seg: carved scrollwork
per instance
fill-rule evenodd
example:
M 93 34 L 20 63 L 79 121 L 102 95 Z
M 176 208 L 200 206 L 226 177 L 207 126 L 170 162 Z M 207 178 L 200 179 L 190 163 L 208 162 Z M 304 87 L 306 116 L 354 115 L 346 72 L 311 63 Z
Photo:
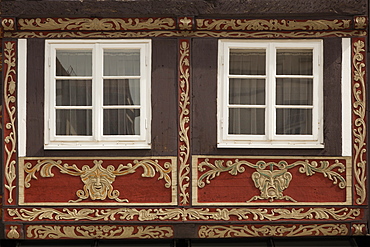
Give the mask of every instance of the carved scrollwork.
M 8 204 L 13 202 L 13 191 L 16 187 L 13 183 L 16 178 L 16 150 L 17 144 L 16 125 L 16 81 L 16 61 L 15 42 L 5 42 L 4 53 L 4 89 L 3 94 L 4 110 L 5 110 L 3 119 L 4 123 L 4 133 L 5 169 L 5 177 L 6 181 L 4 187 L 9 191 L 9 195 L 7 200 Z
M 307 160 L 301 161 L 296 161 L 290 164 L 284 160 L 277 162 L 266 162 L 262 160 L 255 163 L 250 162 L 246 160 L 241 160 L 235 159 L 235 161 L 229 160 L 228 159 L 224 165 L 224 160 L 215 160 L 214 164 L 210 163 L 208 158 L 206 159 L 198 165 L 198 171 L 205 172 L 199 176 L 197 184 L 199 188 L 202 188 L 209 183 L 223 172 L 227 172 L 234 176 L 245 171 L 244 165 L 257 170 L 251 175 L 255 185 L 260 191 L 261 195 L 252 197 L 248 202 L 265 199 L 272 201 L 275 199 L 283 199 L 296 202 L 293 198 L 283 195 L 283 190 L 288 187 L 293 175 L 287 171 L 295 167 L 299 167 L 299 172 L 311 176 L 317 173 L 321 173 L 335 184 L 338 184 L 339 188 L 344 189 L 346 186 L 346 180 L 340 173 L 345 172 L 345 165 L 337 160 L 336 159 L 332 165 L 329 161 L 311 161 Z
M 180 56 L 179 81 L 180 79 L 179 88 L 180 91 L 179 102 L 179 163 L 180 167 L 179 172 L 179 179 L 181 204 L 187 204 L 189 201 L 189 194 L 187 190 L 189 186 L 190 177 L 189 179 L 190 167 L 189 168 L 190 147 L 189 127 L 190 121 L 190 94 L 189 96 L 190 88 L 190 84 L 189 80 L 190 76 L 190 46 L 188 40 L 180 40 Z
M 61 32 L 34 32 L 30 31 L 18 32 L 5 32 L 3 37 L 12 38 L 134 38 L 157 37 L 180 37 L 184 38 L 191 37 L 203 37 L 226 38 L 309 38 L 332 37 L 363 37 L 367 35 L 367 32 L 363 30 L 345 31 L 306 31 L 284 32 L 261 31 L 257 32 L 231 31 L 166 31 L 143 31 L 133 32 L 129 31 L 125 32 L 68 32 L 65 31 Z
M 177 221 L 192 221 L 203 220 L 230 221 L 231 219 L 241 221 L 258 221 L 299 220 L 344 220 L 355 219 L 361 215 L 361 209 L 355 208 L 300 208 L 296 209 L 278 208 L 271 209 L 257 208 L 219 208 L 214 209 L 202 208 L 176 208 L 164 209 L 166 208 L 152 209 L 118 208 L 116 209 L 90 209 L 86 208 L 80 209 L 70 209 L 36 208 L 31 209 L 17 208 L 8 208 L 6 213 L 14 220 L 29 221 L 52 220 L 69 220 L 80 221 L 84 220 L 97 221 L 103 220 L 106 221 L 130 221 L 134 220 L 143 221 L 164 221 L 168 220 Z
M 105 18 L 101 19 L 95 18 L 47 18 L 45 19 L 37 18 L 35 19 L 21 19 L 18 21 L 19 29 L 22 30 L 67 30 L 92 31 L 97 30 L 104 31 L 125 30 L 162 29 L 167 30 L 175 28 L 175 22 L 173 18 L 127 18 L 123 19 L 113 18 Z
M 356 200 L 357 205 L 365 202 L 367 192 L 366 191 L 366 139 L 367 128 L 366 123 L 366 104 L 365 65 L 364 59 L 365 49 L 364 50 L 365 44 L 363 40 L 359 40 L 353 43 L 353 48 L 354 54 L 352 60 L 353 69 L 354 73 L 353 78 L 354 82 L 353 87 L 353 96 L 354 100 L 353 105 L 354 120 L 353 125 L 353 138 L 354 154 L 353 161 L 354 167 L 355 187 L 358 198 Z
M 197 30 L 230 30 L 237 31 L 235 30 L 252 31 L 273 31 L 280 30 L 284 31 L 301 30 L 339 30 L 348 29 L 350 26 L 351 20 L 306 20 L 302 21 L 296 20 L 280 20 L 274 19 L 270 20 L 256 19 L 251 20 L 243 19 L 197 19 Z
M 255 226 L 251 225 L 237 226 L 201 226 L 199 230 L 198 234 L 200 238 L 221 238 L 244 237 L 282 237 L 315 236 L 344 236 L 348 234 L 349 230 L 347 224 L 316 224 L 312 225 L 294 225 L 290 226 L 280 225 L 273 225 Z
M 105 225 L 91 225 L 69 226 L 60 226 L 38 225 L 27 226 L 27 239 L 46 239 L 50 238 L 55 239 L 124 239 L 134 238 L 145 239 L 160 239 L 173 237 L 173 231 L 172 227 L 168 226 L 127 226 Z
M 76 165 L 62 164 L 62 160 L 40 160 L 34 165 L 29 162 L 24 165 L 24 170 L 27 174 L 24 181 L 25 188 L 30 188 L 31 184 L 30 183 L 31 179 L 37 179 L 36 173 L 40 171 L 41 177 L 53 177 L 52 168 L 55 167 L 59 169 L 61 173 L 73 176 L 79 176 L 84 184 L 83 190 L 79 190 L 75 193 L 79 199 L 75 200 L 71 200 L 68 202 L 78 202 L 89 198 L 92 200 L 105 200 L 106 198 L 113 199 L 119 202 L 128 202 L 128 199 L 119 199 L 120 192 L 114 189 L 112 184 L 117 176 L 121 176 L 133 173 L 139 168 L 143 169 L 142 177 L 154 177 L 158 171 L 159 175 L 158 179 L 164 179 L 166 188 L 171 188 L 171 179 L 170 175 L 172 171 L 171 163 L 166 162 L 163 167 L 159 164 L 157 160 L 134 160 L 133 163 L 121 164 L 116 168 L 112 165 L 108 165 L 106 169 L 102 166 L 103 160 L 93 160 L 94 166 L 92 167 L 85 165 L 80 169 Z

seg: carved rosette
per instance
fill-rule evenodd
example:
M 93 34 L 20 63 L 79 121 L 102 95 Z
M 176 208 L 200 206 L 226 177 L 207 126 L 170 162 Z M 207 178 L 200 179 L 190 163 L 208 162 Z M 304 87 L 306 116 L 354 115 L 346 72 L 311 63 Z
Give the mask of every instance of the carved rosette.
M 237 226 L 229 225 L 207 226 L 208 225 L 201 226 L 199 229 L 198 234 L 200 238 L 223 238 L 246 237 L 298 237 L 307 236 L 346 236 L 350 231 L 349 224 L 318 224 L 308 225 L 304 224 L 302 225 L 235 225 Z
M 359 224 L 352 224 L 352 235 L 359 236 L 368 234 L 367 233 L 367 224 L 361 223 Z
M 9 239 L 20 239 L 21 236 L 20 235 L 18 227 L 19 228 L 21 229 L 21 226 L 13 225 L 9 225 L 11 226 L 6 226 L 6 237 Z
M 353 137 L 353 145 L 354 149 L 353 156 L 353 163 L 354 183 L 356 194 L 354 198 L 356 204 L 366 204 L 366 197 L 367 193 L 366 188 L 366 168 L 367 162 L 366 157 L 367 148 L 366 137 L 367 133 L 366 118 L 366 83 L 365 50 L 365 40 L 361 38 L 353 39 L 352 48 L 352 60 L 353 82 L 352 88 L 353 90 Z
M 16 42 L 9 41 L 4 43 L 4 61 L 3 74 L 4 78 L 3 105 L 4 112 L 3 113 L 3 124 L 4 146 L 4 185 L 6 190 L 5 194 L 6 202 L 10 204 L 14 204 L 13 192 L 16 187 L 14 183 L 16 178 L 16 166 L 17 162 L 16 158 L 17 156 L 16 149 L 17 145 L 16 124 Z
M 171 226 L 140 226 L 100 225 L 80 225 L 76 226 L 72 225 L 28 225 L 26 228 L 26 238 L 29 239 L 164 239 L 173 237 L 173 230 Z
M 178 157 L 179 161 L 179 193 L 180 201 L 181 205 L 185 205 L 189 204 L 189 191 L 188 191 L 190 183 L 189 173 L 190 173 L 189 161 L 190 155 L 190 134 L 189 130 L 190 126 L 190 62 L 190 45 L 189 40 L 179 40 L 180 47 L 179 76 L 179 143 Z
M 366 29 L 368 24 L 368 18 L 364 16 L 357 16 L 359 17 L 355 17 L 354 24 L 355 22 L 355 29 Z
M 115 221 L 119 222 L 128 221 L 138 221 L 142 222 L 149 221 L 173 221 L 177 222 L 188 221 L 246 221 L 250 222 L 265 221 L 306 220 L 319 220 L 323 221 L 332 220 L 341 221 L 362 219 L 364 213 L 363 209 L 355 208 L 326 208 L 321 208 L 155 208 L 151 209 L 143 208 L 114 208 L 110 209 L 92 208 L 65 208 L 61 209 L 55 208 L 8 208 L 4 216 L 6 221 L 21 221 L 25 222 L 40 221 L 109 221 Z

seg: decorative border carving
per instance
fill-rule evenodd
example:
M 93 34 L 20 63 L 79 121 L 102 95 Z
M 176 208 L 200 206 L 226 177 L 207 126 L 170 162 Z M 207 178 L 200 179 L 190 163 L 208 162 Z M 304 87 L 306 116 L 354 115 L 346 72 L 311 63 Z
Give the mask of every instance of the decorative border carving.
M 332 159 L 332 161 L 315 159 L 310 161 L 310 157 L 305 157 L 305 160 L 300 160 L 289 163 L 289 159 L 279 160 L 279 157 L 273 158 L 280 161 L 272 161 L 266 162 L 267 157 L 252 157 L 236 159 L 237 158 L 221 158 L 217 157 L 213 164 L 209 162 L 209 158 L 205 158 L 203 162 L 198 163 L 198 158 L 194 157 L 193 164 L 198 164 L 197 170 L 196 168 L 193 173 L 196 177 L 197 171 L 205 172 L 199 176 L 197 183 L 197 188 L 203 188 L 223 172 L 227 172 L 230 174 L 235 176 L 245 171 L 243 165 L 256 170 L 251 176 L 252 179 L 256 188 L 260 189 L 260 195 L 253 196 L 247 203 L 257 200 L 268 200 L 272 203 L 275 199 L 280 200 L 286 200 L 296 203 L 297 201 L 291 197 L 283 194 L 284 190 L 289 187 L 289 184 L 292 179 L 292 174 L 288 170 L 299 166 L 299 172 L 311 176 L 317 173 L 321 173 L 335 184 L 338 184 L 339 188 L 342 189 L 349 187 L 348 181 L 341 175 L 346 171 L 346 165 L 340 162 L 336 159 Z M 257 160 L 260 158 L 263 159 L 256 162 L 249 162 L 250 159 Z
M 105 200 L 107 197 L 118 202 L 129 202 L 129 199 L 122 199 L 118 198 L 120 194 L 119 190 L 114 190 L 112 183 L 114 182 L 116 177 L 135 173 L 138 168 L 142 168 L 143 171 L 141 176 L 150 178 L 154 177 L 158 172 L 159 176 L 158 179 L 164 179 L 166 188 L 171 188 L 172 184 L 171 178 L 172 168 L 172 164 L 169 162 L 165 162 L 163 168 L 158 162 L 158 160 L 151 160 L 147 159 L 141 160 L 133 160 L 133 162 L 123 162 L 116 168 L 112 165 L 108 165 L 106 169 L 102 165 L 104 160 L 94 160 L 91 162 L 95 165 L 92 167 L 86 164 L 79 168 L 74 164 L 71 165 L 60 160 L 55 160 L 49 159 L 47 160 L 38 160 L 35 165 L 29 162 L 25 163 L 22 167 L 25 173 L 27 174 L 21 184 L 24 184 L 24 188 L 31 188 L 31 179 L 37 179 L 36 173 L 40 172 L 40 176 L 46 178 L 55 177 L 51 169 L 55 167 L 59 169 L 61 173 L 73 176 L 79 176 L 84 185 L 83 190 L 78 190 L 76 193 L 78 200 L 71 200 L 68 202 L 79 202 L 89 198 L 93 200 Z
M 357 16 L 359 17 L 355 17 L 354 21 L 355 27 L 355 29 L 366 29 L 368 24 L 368 18 L 365 16 Z
M 16 226 L 10 225 L 12 226 L 8 226 L 6 227 L 8 231 L 6 235 L 8 239 L 19 239 L 20 237 L 20 233 L 18 231 L 18 226 Z
M 124 239 L 161 239 L 173 237 L 173 228 L 170 226 L 134 226 L 104 225 L 80 225 L 76 226 L 70 225 L 57 225 L 59 226 L 51 225 L 26 225 L 26 239 Z
M 179 40 L 180 47 L 179 52 L 180 52 L 179 69 L 179 148 L 178 152 L 179 166 L 179 190 L 180 201 L 181 205 L 185 205 L 189 204 L 189 194 L 188 189 L 190 184 L 190 180 L 189 176 L 190 170 L 189 160 L 190 156 L 190 134 L 189 130 L 190 126 L 190 83 L 189 79 L 190 75 L 190 44 L 189 40 Z
M 304 30 L 342 30 L 349 29 L 351 25 L 351 20 L 290 20 L 280 19 L 282 20 L 274 19 L 265 20 L 263 19 L 197 19 L 196 22 L 197 26 L 197 30 L 218 30 L 251 31 L 275 31 L 279 30 L 283 31 Z
M 215 226 L 210 226 L 204 225 L 199 228 L 198 232 L 199 238 L 223 238 L 246 237 L 287 237 L 310 236 L 344 236 L 348 235 L 349 231 L 349 226 L 346 224 L 316 224 L 312 225 L 262 225 L 264 226 L 245 225 L 241 226 L 237 225 L 231 225 L 225 226 L 221 225 Z
M 352 224 L 352 235 L 359 236 L 368 234 L 367 233 L 367 224 Z
M 4 30 L 5 31 L 14 31 L 15 29 L 15 23 L 16 23 L 15 19 L 11 18 L 2 18 L 2 22 L 1 23 Z
M 336 220 L 340 221 L 347 220 L 358 220 L 362 217 L 363 209 L 355 208 L 260 208 L 166 208 L 146 209 L 126 208 L 104 209 L 94 208 L 96 209 L 85 208 L 81 209 L 77 208 L 65 208 L 61 209 L 53 208 L 6 208 L 7 215 L 3 218 L 9 218 L 13 221 L 23 221 L 27 222 L 38 221 L 82 221 L 86 220 L 93 221 L 165 221 L 234 221 L 268 221 L 291 220 Z
M 16 166 L 17 162 L 16 159 L 17 155 L 16 150 L 17 145 L 16 124 L 16 42 L 9 41 L 4 44 L 4 80 L 3 103 L 4 107 L 3 120 L 4 128 L 3 126 L 4 142 L 4 168 L 5 182 L 4 186 L 8 191 L 8 196 L 5 196 L 7 202 L 11 205 L 14 201 L 13 196 L 13 190 L 17 187 L 13 183 L 16 178 Z
M 18 19 L 18 30 L 68 30 L 91 31 L 106 31 L 129 30 L 170 30 L 176 28 L 176 24 L 174 18 L 37 18 L 33 19 Z
M 129 31 L 125 32 L 33 32 L 29 31 L 21 32 L 5 32 L 3 37 L 12 38 L 134 38 L 157 37 L 184 37 L 182 38 L 201 37 L 226 38 L 262 38 L 266 39 L 275 38 L 311 38 L 334 37 L 363 37 L 367 35 L 367 32 L 362 30 L 354 30 L 350 31 L 308 31 L 286 32 L 283 31 L 279 32 L 266 31 L 260 32 L 244 32 L 240 31 L 236 32 L 232 31 L 153 31 L 133 32 Z
M 366 122 L 366 88 L 365 75 L 366 71 L 365 64 L 365 44 L 364 39 L 353 39 L 353 52 L 352 56 L 353 76 L 353 145 L 354 149 L 353 162 L 354 175 L 355 179 L 355 184 L 354 184 L 357 197 L 355 201 L 356 204 L 365 204 L 367 192 L 366 189 L 366 151 L 367 153 L 366 140 L 367 129 Z
M 182 17 L 181 19 L 180 17 L 178 21 L 179 25 L 179 29 L 182 30 L 189 30 L 193 29 L 193 25 L 194 19 L 190 17 Z

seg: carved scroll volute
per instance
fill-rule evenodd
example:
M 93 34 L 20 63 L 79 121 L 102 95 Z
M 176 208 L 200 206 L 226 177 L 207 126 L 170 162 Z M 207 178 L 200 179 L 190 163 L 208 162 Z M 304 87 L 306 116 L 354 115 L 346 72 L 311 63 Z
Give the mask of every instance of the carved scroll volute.
M 353 116 L 352 122 L 353 136 L 353 168 L 355 193 L 354 200 L 354 204 L 367 204 L 366 196 L 367 194 L 366 180 L 367 180 L 366 174 L 367 158 L 367 142 L 366 137 L 367 133 L 366 118 L 366 79 L 365 42 L 365 38 L 356 38 L 352 40 L 352 66 L 353 80 L 352 84 Z
M 4 186 L 6 190 L 4 191 L 5 203 L 14 204 L 13 194 L 16 187 L 15 183 L 16 175 L 16 149 L 17 145 L 16 124 L 16 42 L 12 41 L 4 42 L 3 52 L 4 61 L 3 74 L 4 78 L 3 83 L 4 83 L 3 98 L 3 119 L 4 153 Z

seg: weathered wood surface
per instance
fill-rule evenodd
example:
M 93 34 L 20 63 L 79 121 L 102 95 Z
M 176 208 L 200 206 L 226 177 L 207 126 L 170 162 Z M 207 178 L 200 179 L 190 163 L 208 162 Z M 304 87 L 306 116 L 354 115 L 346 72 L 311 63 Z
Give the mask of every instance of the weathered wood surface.
M 320 17 L 352 15 L 365 15 L 367 12 L 367 0 L 297 0 L 293 1 L 289 0 L 128 0 L 107 0 L 103 1 L 93 0 L 76 0 L 62 1 L 52 0 L 34 1 L 20 0 L 16 1 L 8 0 L 3 0 L 1 4 L 1 13 L 3 17 L 58 17 L 121 17 L 144 16 L 208 16 L 212 17 L 229 16 L 246 18 L 270 16 L 283 17 L 291 16 L 300 17 Z

